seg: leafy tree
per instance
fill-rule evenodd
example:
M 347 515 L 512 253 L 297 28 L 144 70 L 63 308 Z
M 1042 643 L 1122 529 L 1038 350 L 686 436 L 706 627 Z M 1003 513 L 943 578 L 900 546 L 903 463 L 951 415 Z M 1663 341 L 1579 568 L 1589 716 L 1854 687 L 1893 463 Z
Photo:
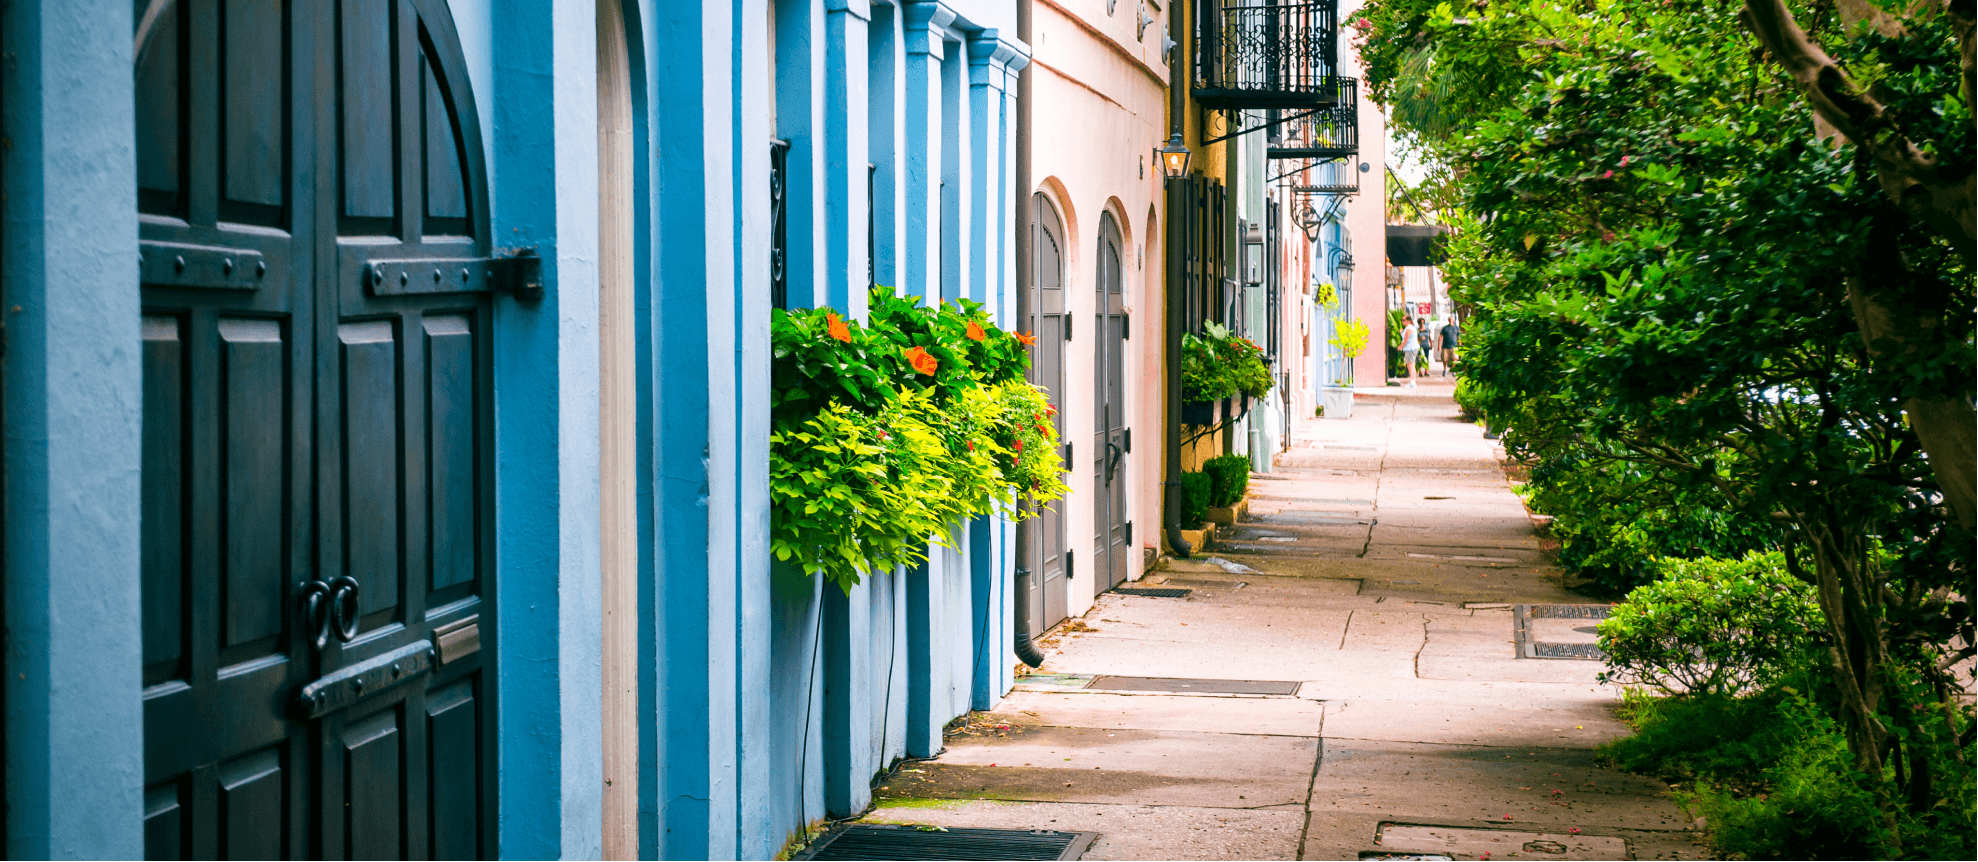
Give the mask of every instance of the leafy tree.
M 1923 440 L 1930 404 L 1959 405 L 1969 446 L 1973 325 L 1970 256 L 1904 199 L 1890 199 L 1874 136 L 1893 128 L 1929 145 L 1939 166 L 1970 176 L 1972 112 L 1959 91 L 1957 15 L 1912 20 L 1900 36 L 1858 30 L 1842 51 L 1859 68 L 1873 71 L 1883 132 L 1861 131 L 1871 146 L 1818 142 L 1800 80 L 1765 63 L 1729 0 L 1604 0 L 1449 3 L 1383 0 L 1365 11 L 1363 52 L 1375 98 L 1435 99 L 1436 112 L 1396 112 L 1409 138 L 1458 175 L 1466 214 L 1445 269 L 1453 297 L 1478 309 L 1466 334 L 1465 366 L 1493 423 L 1507 426 L 1507 447 L 1532 456 L 1627 466 L 1709 490 L 1727 511 L 1778 528 L 1788 572 L 1817 588 L 1848 747 L 1886 813 L 1888 853 L 1901 852 L 1895 808 L 1927 813 L 1936 800 L 1930 756 L 1904 744 L 1921 724 L 1950 716 L 1948 665 L 1971 652 L 1946 649 L 1958 636 L 1971 643 L 1972 534 L 1953 517 L 1955 469 Z M 1832 6 L 1800 11 L 1823 34 L 1843 25 Z M 1932 688 L 1897 684 L 1912 669 L 1932 679 Z M 1961 730 L 1958 755 L 1968 759 L 1971 737 Z

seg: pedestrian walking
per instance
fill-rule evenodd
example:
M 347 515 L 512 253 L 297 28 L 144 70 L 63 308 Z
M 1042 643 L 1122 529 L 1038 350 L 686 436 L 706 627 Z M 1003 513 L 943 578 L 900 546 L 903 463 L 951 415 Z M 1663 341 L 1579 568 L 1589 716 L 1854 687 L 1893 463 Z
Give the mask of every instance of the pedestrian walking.
M 1444 367 L 1444 376 L 1454 376 L 1453 371 L 1456 354 L 1460 339 L 1460 329 L 1455 317 L 1451 316 L 1445 324 L 1441 327 L 1440 340 L 1441 359 Z
M 1422 376 L 1426 377 L 1431 369 L 1431 363 L 1435 355 L 1434 341 L 1435 335 L 1426 318 L 1417 318 L 1417 334 Z
M 1407 386 L 1414 387 L 1415 367 L 1420 350 L 1419 337 L 1420 329 L 1414 320 L 1403 317 L 1404 327 L 1401 334 L 1400 344 L 1403 354 L 1403 377 L 1408 380 Z

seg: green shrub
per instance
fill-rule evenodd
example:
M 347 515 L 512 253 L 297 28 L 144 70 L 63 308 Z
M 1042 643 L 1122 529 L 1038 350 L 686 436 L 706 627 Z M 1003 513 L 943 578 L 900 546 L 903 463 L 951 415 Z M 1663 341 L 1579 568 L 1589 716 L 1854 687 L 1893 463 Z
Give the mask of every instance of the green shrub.
M 1184 528 L 1192 528 L 1205 520 L 1211 492 L 1211 478 L 1207 473 L 1197 472 L 1182 472 L 1181 477 L 1181 494 L 1182 524 Z
M 1657 560 L 1662 578 L 1630 592 L 1599 626 L 1599 643 L 1610 669 L 1600 678 L 1649 685 L 1671 694 L 1720 695 L 1737 694 L 1770 684 L 1821 641 L 1824 622 L 1812 587 L 1787 574 L 1780 552 L 1752 553 L 1739 560 Z
M 1454 397 L 1464 421 L 1473 423 L 1484 417 L 1477 384 L 1468 376 L 1457 378 L 1454 390 Z
M 1207 493 L 1207 506 L 1219 508 L 1233 506 L 1247 495 L 1247 485 L 1252 463 L 1247 455 L 1231 454 L 1209 459 L 1203 463 L 1203 473 L 1209 477 L 1209 487 Z
M 1554 516 L 1550 532 L 1560 543 L 1559 566 L 1616 595 L 1656 579 L 1656 558 L 1738 558 L 1751 551 L 1776 548 L 1782 533 L 1776 523 L 1739 512 L 1717 487 L 1691 474 L 1661 470 L 1607 457 L 1601 451 L 1572 451 L 1539 459 L 1530 472 L 1530 482 L 1522 491 L 1533 511 Z M 1734 456 L 1718 458 L 1718 470 L 1732 470 Z M 1504 425 L 1506 416 L 1494 413 L 1485 418 L 1492 426 Z

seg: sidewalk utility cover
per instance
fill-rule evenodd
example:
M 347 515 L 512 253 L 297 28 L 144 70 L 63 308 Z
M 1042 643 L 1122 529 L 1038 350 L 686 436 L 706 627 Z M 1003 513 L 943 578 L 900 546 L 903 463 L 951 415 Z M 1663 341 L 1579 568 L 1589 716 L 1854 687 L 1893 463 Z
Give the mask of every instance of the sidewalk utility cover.
M 816 842 L 794 859 L 802 860 L 1079 860 L 1099 834 L 1093 833 L 872 824 L 853 824 Z
M 1290 681 L 1221 680 L 1212 679 L 1157 678 L 1101 675 L 1085 688 L 1093 690 L 1227 694 L 1295 695 L 1301 683 Z
M 1611 606 L 1602 604 L 1556 605 L 1517 605 L 1514 622 L 1520 658 L 1546 659 L 1603 660 L 1605 655 L 1598 649 L 1596 629 L 1587 623 L 1607 618 Z
M 1378 829 L 1376 841 L 1386 850 L 1399 853 L 1437 853 L 1464 859 L 1477 859 L 1487 855 L 1492 859 L 1624 860 L 1633 858 L 1626 840 L 1612 837 L 1584 835 L 1383 823 Z

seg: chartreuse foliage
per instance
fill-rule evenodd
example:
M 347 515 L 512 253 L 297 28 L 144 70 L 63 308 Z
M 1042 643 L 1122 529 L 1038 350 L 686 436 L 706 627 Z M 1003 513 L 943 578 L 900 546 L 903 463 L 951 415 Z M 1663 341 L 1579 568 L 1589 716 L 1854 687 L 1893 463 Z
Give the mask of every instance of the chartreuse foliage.
M 869 572 L 924 560 L 929 541 L 946 543 L 951 526 L 990 512 L 1014 513 L 1018 493 L 1046 503 L 1065 494 L 1050 407 L 1041 392 L 1022 378 L 1028 361 L 1018 337 L 994 327 L 978 304 L 965 301 L 930 309 L 883 287 L 873 291 L 868 325 L 842 319 L 830 308 L 776 312 L 771 326 L 774 355 L 770 457 L 772 554 L 808 574 L 822 574 L 847 592 Z
M 1971 260 L 1887 202 L 1867 161 L 1847 142 L 1820 143 L 1802 96 L 1739 23 L 1737 0 L 1491 0 L 1376 0 L 1359 19 L 1370 89 L 1380 101 L 1433 101 L 1393 113 L 1419 154 L 1437 160 L 1453 181 L 1446 280 L 1453 300 L 1473 310 L 1465 335 L 1466 396 L 1503 432 L 1507 451 L 1534 464 L 1531 498 L 1566 536 L 1569 562 L 1621 589 L 1652 579 L 1651 557 L 1726 557 L 1773 548 L 1790 577 L 1817 586 L 1826 621 L 1818 667 L 1831 675 L 1803 739 L 1842 740 L 1846 755 L 1828 757 L 1821 743 L 1774 748 L 1772 787 L 1841 787 L 1807 794 L 1882 824 L 1853 851 L 1892 856 L 1918 852 L 1940 833 L 1970 835 L 1971 740 L 1943 728 L 1962 721 L 1942 659 L 1972 639 L 1973 539 L 1945 517 L 1940 489 L 1901 405 L 1909 398 L 1969 400 L 1974 361 Z M 1972 108 L 1957 90 L 1960 62 L 1949 13 L 1911 18 L 1901 38 L 1843 31 L 1834 4 L 1794 4 L 1797 18 L 1886 98 L 1893 124 L 1933 147 L 1951 176 L 1973 169 Z M 1857 328 L 1853 300 L 1869 280 L 1907 297 L 1941 324 L 1911 332 L 1900 353 L 1872 357 Z

